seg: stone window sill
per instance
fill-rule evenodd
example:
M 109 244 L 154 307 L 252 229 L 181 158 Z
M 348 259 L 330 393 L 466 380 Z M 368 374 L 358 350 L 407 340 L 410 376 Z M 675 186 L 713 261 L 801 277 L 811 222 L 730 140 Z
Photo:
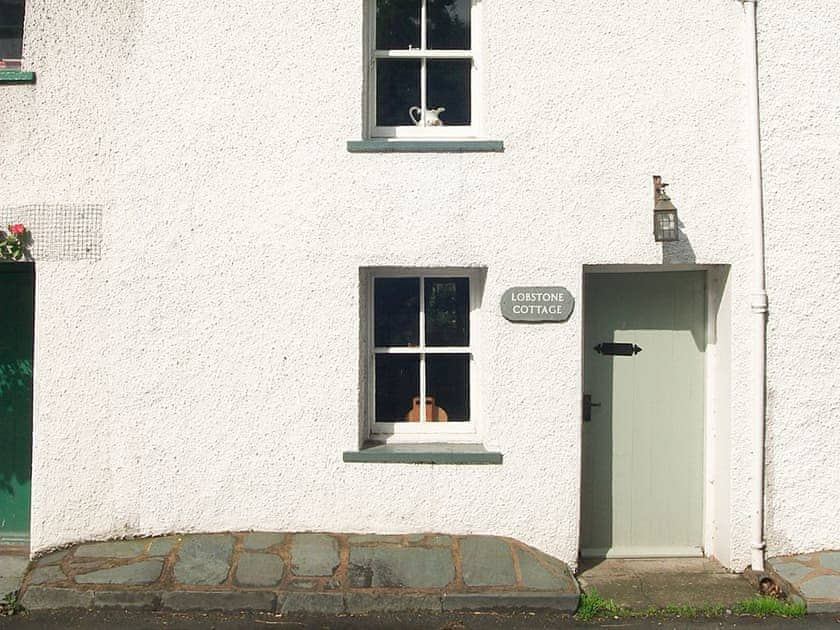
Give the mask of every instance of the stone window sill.
M 366 443 L 363 448 L 357 451 L 344 451 L 342 461 L 350 463 L 385 463 L 408 464 L 465 465 L 501 465 L 503 460 L 503 453 L 487 451 L 482 444 L 431 443 L 425 444 L 394 444 Z
M 470 139 L 424 140 L 397 140 L 374 139 L 370 140 L 347 141 L 347 150 L 351 153 L 462 153 L 485 152 L 499 153 L 504 152 L 504 143 L 500 140 Z
M 36 78 L 34 72 L 16 70 L 0 69 L 0 83 L 35 83 Z

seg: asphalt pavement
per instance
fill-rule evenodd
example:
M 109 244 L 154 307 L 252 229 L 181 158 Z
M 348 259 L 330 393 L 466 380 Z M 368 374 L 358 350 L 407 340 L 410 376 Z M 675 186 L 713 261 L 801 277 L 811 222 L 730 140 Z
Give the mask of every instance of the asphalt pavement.
M 809 615 L 800 619 L 755 618 L 730 616 L 712 619 L 657 618 L 645 619 L 610 619 L 586 622 L 580 622 L 566 615 L 550 611 L 523 612 L 519 611 L 456 613 L 397 613 L 370 615 L 309 616 L 285 616 L 263 613 L 168 613 L 146 611 L 84 610 L 59 610 L 55 611 L 36 611 L 9 617 L 0 617 L 0 628 L 35 630 L 157 630 L 411 630 L 532 630 L 566 628 L 675 629 L 708 630 L 730 628 L 795 629 L 804 628 L 840 630 L 840 615 Z

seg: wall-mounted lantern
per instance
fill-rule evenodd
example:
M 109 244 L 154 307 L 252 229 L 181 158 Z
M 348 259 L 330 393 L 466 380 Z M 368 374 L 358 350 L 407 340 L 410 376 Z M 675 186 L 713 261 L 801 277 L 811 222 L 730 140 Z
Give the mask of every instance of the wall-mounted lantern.
M 661 176 L 653 176 L 654 186 L 654 234 L 656 242 L 671 242 L 679 240 L 679 234 L 677 213 L 677 209 L 672 203 L 665 190 L 668 184 L 662 182 Z

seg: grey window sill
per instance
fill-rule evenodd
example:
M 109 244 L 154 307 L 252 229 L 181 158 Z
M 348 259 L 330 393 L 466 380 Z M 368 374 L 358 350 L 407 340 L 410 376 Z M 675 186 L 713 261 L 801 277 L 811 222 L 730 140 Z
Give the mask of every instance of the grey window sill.
M 503 453 L 487 451 L 482 444 L 431 443 L 427 444 L 392 444 L 368 443 L 358 451 L 344 451 L 342 461 L 350 463 L 386 463 L 409 464 L 471 465 L 501 465 L 503 460 Z
M 442 153 L 504 152 L 504 142 L 499 140 L 465 139 L 431 140 L 351 140 L 347 142 L 347 150 L 351 153 Z
M 0 83 L 35 83 L 36 78 L 34 72 L 6 69 L 0 69 Z

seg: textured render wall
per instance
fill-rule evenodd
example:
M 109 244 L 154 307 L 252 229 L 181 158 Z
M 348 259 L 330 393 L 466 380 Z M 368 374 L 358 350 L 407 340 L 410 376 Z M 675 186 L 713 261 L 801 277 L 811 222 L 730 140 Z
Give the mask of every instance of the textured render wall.
M 768 360 L 769 392 L 767 450 L 767 542 L 770 555 L 840 548 L 840 531 L 837 514 L 840 497 L 840 397 L 837 384 L 840 373 L 836 352 L 840 339 L 838 298 L 840 282 L 837 254 L 840 249 L 840 172 L 840 61 L 837 54 L 840 17 L 836 1 L 796 1 L 760 3 L 760 35 L 768 274 L 770 307 Z
M 37 373 L 33 529 L 33 550 L 91 537 L 230 529 L 483 532 L 512 536 L 571 562 L 577 558 L 581 310 L 564 325 L 515 326 L 502 319 L 497 304 L 506 287 L 525 284 L 561 284 L 580 297 L 582 264 L 732 263 L 732 510 L 730 567 L 742 569 L 748 559 L 748 430 L 743 424 L 747 395 L 746 169 L 741 61 L 742 12 L 738 2 L 564 2 L 485 2 L 487 136 L 505 140 L 504 155 L 353 155 L 344 146 L 362 132 L 362 2 L 284 3 L 273 2 L 209 3 L 156 1 L 110 4 L 29 0 L 25 65 L 39 72 L 37 86 L 5 86 L 0 93 L 0 197 L 11 202 L 105 202 L 103 259 L 96 263 L 43 264 L 38 267 Z M 343 464 L 340 454 L 358 443 L 359 266 L 486 266 L 481 366 L 483 438 L 506 455 L 501 467 L 443 467 Z M 666 177 L 688 239 L 664 252 L 649 235 L 652 174 Z
M 49 261 L 36 261 L 36 331 L 35 346 L 32 550 L 83 538 L 111 536 L 123 531 L 124 520 L 115 507 L 114 488 L 123 451 L 111 446 L 113 434 L 111 380 L 121 386 L 125 381 L 112 378 L 108 356 L 112 349 L 109 337 L 133 325 L 114 321 L 106 255 L 97 262 L 67 260 L 51 245 Z M 0 85 L 0 203 L 5 209 L 43 203 L 55 208 L 76 207 L 80 204 L 110 205 L 113 194 L 113 140 L 121 134 L 110 122 L 115 106 L 113 96 L 115 79 L 126 69 L 125 59 L 135 8 L 128 2 L 109 8 L 93 2 L 64 3 L 33 0 L 26 3 L 25 67 L 37 71 L 38 85 Z M 113 233 L 112 215 L 106 211 L 104 231 Z M 54 230 L 63 224 L 57 219 Z

